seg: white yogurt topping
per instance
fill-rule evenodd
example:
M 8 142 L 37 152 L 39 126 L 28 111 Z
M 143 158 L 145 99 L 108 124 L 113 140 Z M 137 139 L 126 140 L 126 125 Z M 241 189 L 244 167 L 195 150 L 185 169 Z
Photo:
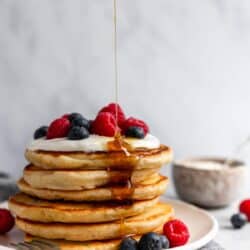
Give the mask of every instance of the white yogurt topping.
M 115 140 L 113 137 L 109 137 L 94 135 L 90 135 L 88 138 L 80 140 L 69 140 L 65 138 L 50 139 L 48 140 L 44 138 L 34 140 L 28 145 L 27 149 L 34 151 L 38 150 L 55 151 L 62 151 L 66 152 L 77 151 L 91 152 L 100 151 L 108 151 L 108 142 Z M 128 138 L 124 138 L 124 141 L 130 145 L 131 149 L 143 148 L 150 149 L 157 148 L 161 145 L 159 139 L 154 136 L 150 134 L 148 134 L 142 139 Z

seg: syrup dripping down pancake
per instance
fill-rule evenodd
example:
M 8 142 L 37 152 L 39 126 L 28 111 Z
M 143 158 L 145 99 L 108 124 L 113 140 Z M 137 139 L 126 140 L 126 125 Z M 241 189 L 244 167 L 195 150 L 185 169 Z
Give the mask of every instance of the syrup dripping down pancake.
M 23 176 L 25 181 L 31 186 L 35 188 L 44 188 L 56 190 L 77 190 L 94 189 L 102 186 L 109 185 L 116 185 L 121 183 L 125 183 L 129 179 L 132 185 L 136 185 L 141 183 L 146 180 L 150 180 L 158 178 L 158 173 L 159 169 L 146 169 L 130 171 L 131 170 L 116 170 L 112 171 L 108 170 L 98 170 L 64 169 L 57 169 L 53 170 L 45 169 L 31 165 L 28 165 L 24 170 Z
M 55 202 L 37 199 L 22 193 L 20 193 L 10 198 L 9 207 L 13 214 L 21 218 L 26 219 L 31 221 L 46 222 L 78 223 L 88 223 L 107 222 L 116 220 L 120 220 L 120 218 L 125 218 L 133 216 L 140 214 L 144 212 L 148 209 L 153 207 L 158 201 L 158 197 L 151 200 L 141 201 L 125 201 L 115 202 L 89 203 L 60 202 Z
M 90 190 L 70 191 L 60 190 L 42 189 L 34 188 L 28 184 L 22 179 L 18 182 L 18 186 L 21 191 L 29 195 L 43 199 L 50 200 L 56 200 L 79 201 L 95 201 L 118 200 L 147 200 L 152 199 L 164 193 L 167 187 L 168 182 L 168 178 L 163 176 L 159 176 L 157 181 L 148 180 L 138 185 L 134 185 L 133 187 L 121 186 L 110 186 L 102 187 Z
M 16 224 L 19 228 L 25 232 L 34 236 L 40 237 L 48 239 L 61 239 L 75 241 L 81 241 L 104 240 L 120 238 L 125 235 L 138 234 L 142 234 L 153 231 L 157 228 L 161 227 L 165 223 L 169 220 L 173 218 L 174 214 L 173 208 L 169 205 L 164 203 L 159 203 L 155 205 L 155 206 L 141 214 L 131 217 L 124 219 L 123 224 L 122 230 L 121 231 L 120 221 L 117 221 L 105 223 L 80 224 L 82 223 L 75 224 L 55 223 L 44 223 L 34 222 L 27 220 L 22 219 L 18 217 L 16 219 Z
M 156 149 L 140 149 L 130 152 L 128 156 L 122 151 L 92 152 L 94 153 L 78 152 L 63 152 L 41 151 L 36 151 L 26 150 L 25 155 L 26 159 L 31 163 L 36 166 L 47 169 L 80 169 L 89 170 L 93 169 L 97 170 L 110 168 L 110 170 L 124 170 L 133 169 L 133 170 L 158 168 L 165 164 L 169 163 L 172 159 L 173 155 L 172 149 L 166 146 L 162 145 Z

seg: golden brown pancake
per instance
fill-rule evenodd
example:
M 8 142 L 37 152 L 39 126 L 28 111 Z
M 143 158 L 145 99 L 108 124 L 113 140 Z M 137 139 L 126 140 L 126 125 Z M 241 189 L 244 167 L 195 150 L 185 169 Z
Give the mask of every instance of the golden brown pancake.
M 25 241 L 27 242 L 36 241 L 44 245 L 44 250 L 51 250 L 52 247 L 59 248 L 61 249 L 59 250 L 118 250 L 122 239 L 101 240 L 97 241 L 93 241 L 83 242 L 76 241 L 56 240 L 48 240 L 32 236 L 27 234 L 25 237 Z M 152 230 L 154 232 L 162 234 L 162 225 L 160 228 Z M 135 235 L 132 237 L 138 241 L 140 241 L 139 240 L 141 236 L 139 235 Z
M 156 180 L 148 180 L 143 182 L 142 184 L 136 185 L 130 188 L 122 186 L 112 186 L 102 187 L 90 190 L 71 191 L 59 190 L 41 189 L 35 188 L 31 186 L 22 179 L 18 182 L 18 186 L 21 191 L 29 195 L 43 199 L 50 200 L 56 200 L 79 201 L 94 201 L 117 200 L 127 200 L 125 199 L 134 200 L 147 200 L 152 199 L 164 193 L 166 189 L 168 182 L 168 178 L 160 175 L 156 182 Z
M 158 198 L 153 199 L 144 201 L 122 202 L 89 203 L 58 202 L 47 201 L 34 198 L 22 193 L 20 193 L 10 198 L 9 203 L 9 208 L 12 212 L 12 213 L 21 218 L 33 221 L 44 222 L 52 222 L 75 223 L 88 223 L 107 222 L 117 220 L 124 218 L 133 216 L 144 212 L 148 209 L 152 207 L 158 202 Z
M 88 169 L 107 169 L 108 166 L 111 170 L 118 169 L 118 170 L 125 169 L 140 169 L 159 168 L 164 164 L 168 163 L 172 160 L 173 154 L 172 149 L 166 146 L 162 145 L 156 149 L 140 149 L 130 152 L 130 155 L 128 156 L 122 151 L 95 152 L 91 153 L 81 152 L 62 152 L 40 151 L 36 151 L 26 150 L 25 155 L 26 159 L 33 164 L 41 167 L 47 169 L 76 169 L 81 168 L 85 170 Z
M 126 182 L 129 178 L 132 184 L 139 184 L 148 179 L 158 178 L 158 173 L 159 169 L 146 169 L 130 171 L 125 171 L 91 170 L 83 170 L 79 169 L 63 170 L 62 169 L 52 170 L 45 169 L 31 165 L 29 165 L 24 169 L 24 173 L 23 177 L 26 182 L 31 186 L 35 188 L 43 188 L 59 190 L 76 190 L 93 189 L 102 186 L 110 184 L 117 185 L 117 184 Z
M 61 239 L 75 241 L 83 241 L 104 240 L 120 238 L 123 236 L 130 234 L 136 234 L 140 235 L 154 230 L 164 225 L 164 223 L 173 218 L 174 214 L 173 208 L 169 204 L 159 203 L 154 206 L 154 207 L 139 215 L 127 218 L 121 221 L 117 221 L 105 223 L 91 224 L 76 224 L 54 223 L 44 223 L 34 222 L 22 219 L 18 217 L 16 219 L 16 224 L 20 229 L 29 234 L 39 237 L 47 239 Z

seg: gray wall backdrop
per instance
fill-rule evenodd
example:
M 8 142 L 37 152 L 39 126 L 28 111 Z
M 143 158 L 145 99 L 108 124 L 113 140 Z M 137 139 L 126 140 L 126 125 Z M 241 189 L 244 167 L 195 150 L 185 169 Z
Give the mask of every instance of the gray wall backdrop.
M 162 142 L 174 147 L 176 159 L 192 155 L 229 155 L 236 145 L 250 134 L 250 0 L 118 0 L 119 69 L 120 73 L 120 102 L 128 114 L 140 117 L 150 124 L 152 133 L 160 137 Z M 0 146 L 0 169 L 12 173 L 17 179 L 25 164 L 23 154 L 26 144 L 31 138 L 35 128 L 68 111 L 79 111 L 92 118 L 100 107 L 113 100 L 114 94 L 113 80 L 112 35 L 112 0 L 0 0 L 0 131 L 1 135 Z

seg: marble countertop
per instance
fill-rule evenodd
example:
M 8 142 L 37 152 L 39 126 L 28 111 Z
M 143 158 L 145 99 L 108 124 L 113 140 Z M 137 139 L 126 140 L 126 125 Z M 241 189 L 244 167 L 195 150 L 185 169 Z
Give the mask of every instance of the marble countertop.
M 250 237 L 249 239 L 250 231 L 250 226 L 249 224 L 244 227 L 244 228 L 237 230 L 232 229 L 230 222 L 230 219 L 231 215 L 237 211 L 237 207 L 238 203 L 237 201 L 235 204 L 229 207 L 223 209 L 207 211 L 216 217 L 219 223 L 220 228 L 215 240 L 218 243 L 227 250 L 233 250 L 237 249 L 242 250 L 246 250 L 250 249 Z

